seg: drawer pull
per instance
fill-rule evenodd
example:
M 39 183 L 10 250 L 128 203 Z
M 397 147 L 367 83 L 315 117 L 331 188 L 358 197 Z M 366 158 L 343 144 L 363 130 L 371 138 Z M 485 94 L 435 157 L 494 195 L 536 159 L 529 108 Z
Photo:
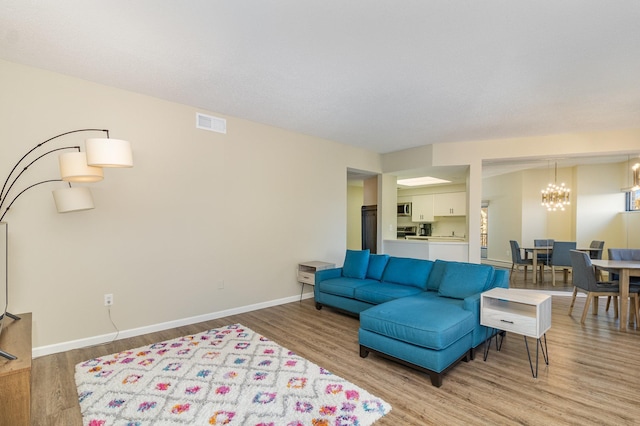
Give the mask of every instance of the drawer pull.
M 500 321 L 505 323 L 514 324 L 514 322 L 512 321 L 510 321 L 502 319 Z

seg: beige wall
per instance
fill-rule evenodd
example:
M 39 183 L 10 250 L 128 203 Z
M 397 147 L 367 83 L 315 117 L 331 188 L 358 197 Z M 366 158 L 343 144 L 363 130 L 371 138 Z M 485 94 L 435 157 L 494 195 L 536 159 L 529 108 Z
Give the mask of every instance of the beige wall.
M 515 239 L 522 245 L 521 237 L 523 220 L 522 201 L 523 172 L 509 174 L 507 179 L 504 175 L 485 179 L 483 183 L 483 194 L 482 199 L 489 202 L 488 209 L 488 235 L 487 258 L 498 260 L 511 260 L 509 240 Z
M 24 194 L 5 219 L 9 224 L 10 246 L 10 312 L 34 312 L 33 345 L 39 347 L 104 335 L 114 331 L 102 301 L 104 293 L 114 293 L 113 320 L 122 331 L 259 304 L 297 297 L 301 289 L 294 276 L 299 261 L 320 260 L 342 263 L 346 246 L 347 167 L 380 172 L 379 156 L 372 152 L 255 123 L 19 65 L 0 61 L 0 138 L 2 145 L 0 168 L 4 177 L 16 160 L 37 143 L 62 132 L 85 127 L 109 128 L 113 138 L 127 139 L 133 143 L 135 168 L 105 170 L 105 180 L 91 186 L 97 208 L 92 211 L 57 215 L 50 193 L 58 184 L 41 185 Z M 227 135 L 195 129 L 195 111 L 227 118 Z M 24 183 L 58 177 L 56 156 L 40 160 L 25 176 Z M 85 134 L 66 138 L 60 143 L 84 145 Z
M 625 185 L 620 185 L 620 177 L 629 174 L 626 162 L 616 164 L 602 164 L 587 166 L 582 166 L 576 170 L 576 188 L 578 196 L 576 202 L 576 233 L 578 245 L 585 247 L 589 245 L 592 240 L 605 240 L 605 249 L 617 247 L 624 248 L 628 247 L 627 226 L 624 219 L 628 216 L 624 213 L 625 194 L 619 190 Z M 638 213 L 628 213 L 634 217 L 638 217 Z

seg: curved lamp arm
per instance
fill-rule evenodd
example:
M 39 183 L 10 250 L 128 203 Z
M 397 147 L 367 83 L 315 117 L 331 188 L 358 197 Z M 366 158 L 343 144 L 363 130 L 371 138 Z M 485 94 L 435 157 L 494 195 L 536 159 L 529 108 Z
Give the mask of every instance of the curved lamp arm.
M 44 145 L 60 137 L 75 133 L 93 131 L 106 133 L 107 140 L 109 137 L 109 131 L 105 129 L 86 128 L 64 132 L 46 140 L 36 145 L 24 154 L 13 167 L 7 177 L 0 191 L 0 221 L 2 220 L 16 200 L 25 192 L 30 189 L 43 183 L 61 181 L 64 179 L 53 179 L 47 180 L 28 186 L 19 193 L 9 202 L 9 193 L 20 178 L 29 168 L 32 165 L 44 157 L 54 152 L 71 149 L 75 149 L 79 152 L 81 152 L 80 146 L 67 146 L 50 150 L 30 161 L 20 172 L 16 174 L 17 170 L 21 164 L 26 163 L 28 157 L 33 153 Z M 2 207 L 7 205 L 4 211 Z
M 6 214 L 7 214 L 11 207 L 15 202 L 23 193 L 32 188 L 41 184 L 52 182 L 59 182 L 63 180 L 61 179 L 50 179 L 33 184 L 27 187 L 17 194 L 11 202 L 6 208 L 4 212 L 0 217 L 0 223 Z
M 23 173 L 27 171 L 29 167 L 43 157 L 49 154 L 59 151 L 69 149 L 76 149 L 80 152 L 80 146 L 69 146 L 51 150 L 39 156 L 31 162 L 20 171 L 11 182 L 11 183 L 6 189 L 6 193 L 0 193 L 0 212 L 2 209 L 2 205 L 6 202 L 8 195 L 11 190 Z M 17 195 L 11 203 L 12 204 L 18 196 L 22 194 L 23 190 L 21 193 Z M 59 179 L 55 180 L 44 181 L 46 182 L 55 181 L 60 181 L 63 179 Z M 29 186 L 27 189 L 32 187 L 36 185 Z M 8 182 L 9 181 L 5 182 L 5 187 Z M 8 210 L 10 205 L 5 209 Z M 12 172 L 15 171 L 15 166 Z M 4 217 L 4 214 L 1 216 Z
M 81 129 L 65 132 L 48 139 L 38 144 L 28 151 L 14 166 L 7 177 L 2 188 L 0 192 L 0 199 L 6 198 L 5 189 L 10 180 L 14 172 L 18 167 L 31 153 L 39 148 L 45 144 L 53 140 L 66 135 L 75 133 L 91 131 L 96 131 L 105 132 L 109 139 L 109 131 L 106 129 L 98 129 L 88 128 L 86 129 Z M 37 160 L 32 161 L 29 165 L 31 165 L 40 158 L 39 156 Z

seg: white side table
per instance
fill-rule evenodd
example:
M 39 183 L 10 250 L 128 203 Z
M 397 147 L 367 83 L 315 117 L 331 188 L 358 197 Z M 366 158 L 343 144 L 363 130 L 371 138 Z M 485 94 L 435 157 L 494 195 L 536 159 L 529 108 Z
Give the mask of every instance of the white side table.
M 298 282 L 302 284 L 300 299 L 301 302 L 304 289 L 304 285 L 306 284 L 314 286 L 315 284 L 315 272 L 318 271 L 328 269 L 335 268 L 335 264 L 326 262 L 318 261 L 310 261 L 306 262 L 298 263 L 297 278 Z
M 512 332 L 523 335 L 533 377 L 536 378 L 538 373 L 538 348 L 541 349 L 546 364 L 549 365 L 546 337 L 546 332 L 551 326 L 551 296 L 529 290 L 495 288 L 481 294 L 481 325 L 503 331 Z M 536 339 L 536 367 L 534 371 L 528 344 L 527 337 L 532 337 Z M 486 361 L 493 334 L 486 343 L 484 360 Z

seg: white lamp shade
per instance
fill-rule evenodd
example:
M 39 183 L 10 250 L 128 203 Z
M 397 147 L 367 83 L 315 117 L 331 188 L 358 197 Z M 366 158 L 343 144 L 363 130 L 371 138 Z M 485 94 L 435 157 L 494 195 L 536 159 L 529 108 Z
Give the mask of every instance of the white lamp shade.
M 104 138 L 90 138 L 85 141 L 87 164 L 91 166 L 104 167 L 133 167 L 132 151 L 130 142 L 124 140 Z
M 87 158 L 85 152 L 70 152 L 59 155 L 60 173 L 63 181 L 74 182 L 96 182 L 103 179 L 103 172 L 102 168 L 87 165 Z
M 69 188 L 64 188 L 52 191 L 58 213 L 62 213 L 92 209 L 95 207 L 93 201 L 92 195 L 89 189 L 85 187 L 71 187 Z

